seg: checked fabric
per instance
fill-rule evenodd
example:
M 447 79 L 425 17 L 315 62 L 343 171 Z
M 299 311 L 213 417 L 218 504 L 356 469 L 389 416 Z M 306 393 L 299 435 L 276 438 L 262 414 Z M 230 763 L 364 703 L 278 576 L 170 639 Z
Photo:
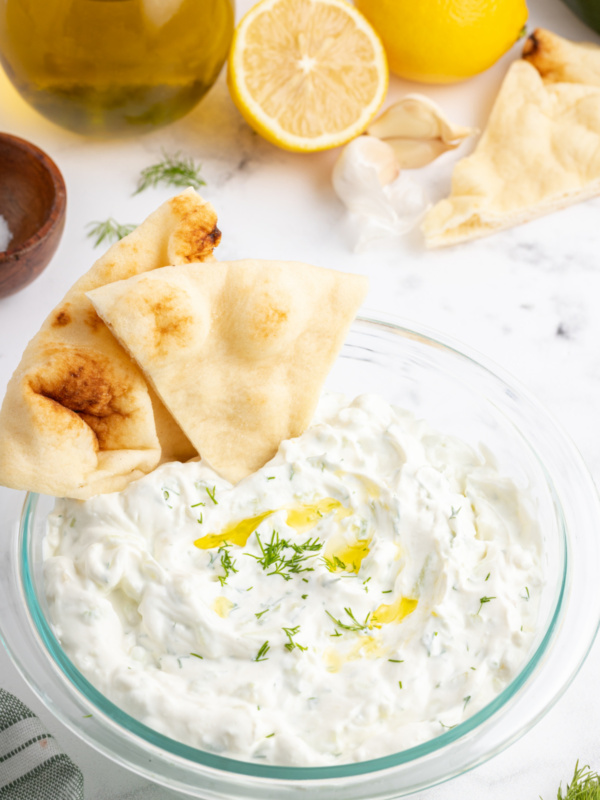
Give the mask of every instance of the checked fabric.
M 43 724 L 24 704 L 11 694 L 0 688 L 0 800 L 83 800 L 83 776 L 78 767 L 61 751 L 53 737 L 45 729 Z

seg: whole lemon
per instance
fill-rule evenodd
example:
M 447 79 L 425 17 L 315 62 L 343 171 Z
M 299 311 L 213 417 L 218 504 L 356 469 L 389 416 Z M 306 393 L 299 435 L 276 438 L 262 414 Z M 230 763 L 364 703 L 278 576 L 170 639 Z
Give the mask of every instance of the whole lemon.
M 380 35 L 387 53 L 390 69 L 400 76 L 412 80 L 430 83 L 449 83 L 470 77 L 490 67 L 516 42 L 522 33 L 529 14 L 525 0 L 355 0 L 355 4 Z

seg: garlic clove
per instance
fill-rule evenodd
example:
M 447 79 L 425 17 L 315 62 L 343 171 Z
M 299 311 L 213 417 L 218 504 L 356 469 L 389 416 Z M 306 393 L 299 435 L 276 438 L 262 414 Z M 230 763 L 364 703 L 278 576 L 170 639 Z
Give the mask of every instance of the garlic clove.
M 405 174 L 401 174 L 393 149 L 389 144 L 370 136 L 360 136 L 344 148 L 334 167 L 332 178 L 334 190 L 347 209 L 358 217 L 353 222 L 353 230 L 358 236 L 355 249 L 360 252 L 376 242 L 395 239 L 415 227 L 421 220 L 428 204 L 425 192 Z
M 415 168 L 426 165 L 443 153 L 456 147 L 465 139 L 477 132 L 476 129 L 455 125 L 448 120 L 438 105 L 423 95 L 413 94 L 407 96 L 389 108 L 368 127 L 368 135 L 380 138 L 393 146 L 401 168 Z M 432 143 L 427 146 L 421 146 L 425 143 Z M 407 144 L 400 144 L 403 139 Z
M 367 135 L 362 135 L 351 141 L 343 150 L 338 162 L 342 162 L 342 166 L 351 168 L 372 167 L 376 172 L 380 185 L 386 185 L 397 178 L 400 170 L 393 152 L 389 145 L 378 138 Z
M 348 144 L 342 151 L 333 169 L 332 179 L 334 190 L 349 211 L 360 215 L 381 217 L 388 220 L 393 215 L 386 197 L 383 192 L 382 187 L 392 182 L 398 177 L 400 170 L 392 147 L 376 138 L 368 136 L 360 136 Z
M 459 143 L 453 144 L 449 144 L 436 139 L 424 140 L 397 138 L 392 138 L 384 140 L 393 149 L 398 163 L 402 169 L 414 169 L 426 166 L 432 162 L 444 153 L 457 147 Z

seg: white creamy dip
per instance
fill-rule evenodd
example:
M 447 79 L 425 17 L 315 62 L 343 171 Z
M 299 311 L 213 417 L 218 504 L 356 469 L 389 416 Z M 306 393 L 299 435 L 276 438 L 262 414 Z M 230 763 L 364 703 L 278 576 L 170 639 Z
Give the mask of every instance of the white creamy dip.
M 532 643 L 542 582 L 540 534 L 520 489 L 462 441 L 432 431 L 427 424 L 369 394 L 349 403 L 338 395 L 324 396 L 313 425 L 299 438 L 284 442 L 270 463 L 233 488 L 203 463 L 167 464 L 122 491 L 82 501 L 58 500 L 46 537 L 45 585 L 55 632 L 72 661 L 103 694 L 146 725 L 190 745 L 236 758 L 288 765 L 323 765 L 369 759 L 396 752 L 436 736 L 482 708 L 506 686 L 522 666 Z

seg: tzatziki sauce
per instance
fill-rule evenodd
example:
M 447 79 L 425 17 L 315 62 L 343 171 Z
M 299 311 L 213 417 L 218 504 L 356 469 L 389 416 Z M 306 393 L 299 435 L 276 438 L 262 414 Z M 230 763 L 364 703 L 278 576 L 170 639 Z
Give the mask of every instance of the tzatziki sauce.
M 283 442 L 272 462 L 233 487 L 201 461 L 165 464 L 120 492 L 81 501 L 59 499 L 50 518 L 44 546 L 44 584 L 54 631 L 70 660 L 104 696 L 144 724 L 187 745 L 234 758 L 278 765 L 316 766 L 366 760 L 398 752 L 440 735 L 485 706 L 515 678 L 531 651 L 543 579 L 541 538 L 531 499 L 495 466 L 493 459 L 371 394 L 350 401 L 339 395 L 324 395 L 312 425 L 301 437 Z

